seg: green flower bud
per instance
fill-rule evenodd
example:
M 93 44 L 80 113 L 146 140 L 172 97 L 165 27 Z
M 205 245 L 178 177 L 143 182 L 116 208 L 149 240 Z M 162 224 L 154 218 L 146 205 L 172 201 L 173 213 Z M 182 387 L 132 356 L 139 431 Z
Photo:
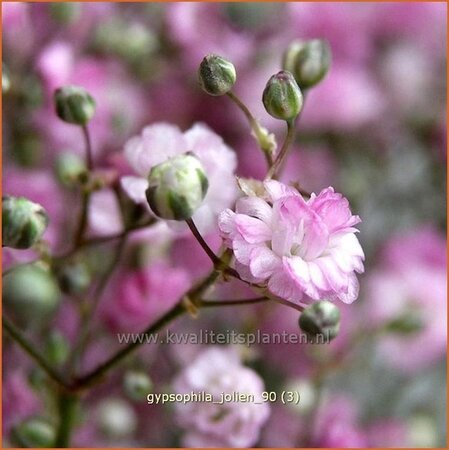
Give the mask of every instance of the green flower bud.
M 90 285 L 92 280 L 91 274 L 87 265 L 87 264 L 81 261 L 75 261 L 61 267 L 57 271 L 57 276 L 60 288 L 65 293 L 71 295 L 79 295 L 84 293 Z
M 59 366 L 65 363 L 69 355 L 70 350 L 70 346 L 67 340 L 60 332 L 56 331 L 51 331 L 47 339 L 45 347 L 45 351 L 48 361 L 55 366 Z
M 325 300 L 321 300 L 305 308 L 299 319 L 299 326 L 307 335 L 315 341 L 323 343 L 328 342 L 336 337 L 338 334 L 340 326 L 340 310 L 332 303 Z
M 280 72 L 272 76 L 269 80 L 263 92 L 263 101 L 266 111 L 272 116 L 277 119 L 288 121 L 294 119 L 298 115 L 302 108 L 303 104 L 303 97 L 301 91 L 291 73 L 286 71 L 280 71 Z
M 80 180 L 83 176 L 87 176 L 87 169 L 84 160 L 77 155 L 69 152 L 61 153 L 57 158 L 55 167 L 56 175 L 61 184 L 68 187 L 76 185 Z
M 53 2 L 49 4 L 50 8 L 50 14 L 54 21 L 63 25 L 67 25 L 71 24 L 75 22 L 79 19 L 81 12 L 81 4 L 76 2 Z
M 31 247 L 40 240 L 48 225 L 49 220 L 47 215 L 42 206 L 25 198 L 21 197 L 4 196 L 2 200 L 2 222 L 3 226 L 2 231 L 2 246 L 20 249 L 26 249 Z
M 143 372 L 139 371 L 130 371 L 125 374 L 123 381 L 123 387 L 126 394 L 131 400 L 138 401 L 145 401 L 147 394 L 151 392 L 153 386 L 151 380 L 147 374 Z
M 49 448 L 54 446 L 56 435 L 54 427 L 43 418 L 36 417 L 36 418 L 27 419 L 12 429 L 12 440 L 18 447 L 35 448 Z
M 60 298 L 60 293 L 56 282 L 49 271 L 46 270 L 37 264 L 27 264 L 13 269 L 3 277 L 3 297 L 4 305 L 16 318 L 20 323 L 29 324 L 33 323 L 40 324 L 49 318 L 55 311 L 59 303 Z
M 225 94 L 231 90 L 236 81 L 236 71 L 234 65 L 230 62 L 219 56 L 212 54 L 208 54 L 202 61 L 199 68 L 198 75 L 200 85 L 205 92 L 213 96 L 220 96 Z
M 5 65 L 6 64 L 2 63 L 2 93 L 4 93 L 8 92 L 11 86 L 9 71 Z
M 60 119 L 66 122 L 79 125 L 86 125 L 94 115 L 96 106 L 94 99 L 84 88 L 76 86 L 65 86 L 55 90 L 54 98 L 56 113 Z
M 202 202 L 207 192 L 208 186 L 208 180 L 203 167 L 198 158 L 190 154 L 184 154 L 172 158 L 152 168 L 148 178 L 149 186 L 146 192 L 147 200 L 151 208 L 156 215 L 164 219 L 182 221 L 191 218 Z
M 424 321 L 422 316 L 416 311 L 408 311 L 396 318 L 388 322 L 385 326 L 385 330 L 388 332 L 404 335 L 410 335 L 418 332 L 422 330 L 424 326 Z
M 291 72 L 301 89 L 309 88 L 315 85 L 323 79 L 327 73 L 329 69 L 331 61 L 331 52 L 329 44 L 325 40 L 317 39 L 306 41 L 297 40 L 291 43 L 284 54 L 283 63 L 283 68 Z
M 137 424 L 137 417 L 135 411 L 129 404 L 129 403 L 119 398 L 108 398 L 100 403 L 96 412 L 97 424 L 102 433 L 110 438 L 117 439 L 126 437 L 130 435 L 135 431 Z

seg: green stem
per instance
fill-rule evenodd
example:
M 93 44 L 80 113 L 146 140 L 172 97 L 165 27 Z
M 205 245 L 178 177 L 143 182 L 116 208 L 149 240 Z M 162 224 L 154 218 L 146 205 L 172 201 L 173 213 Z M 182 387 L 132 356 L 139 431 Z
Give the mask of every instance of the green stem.
M 276 179 L 277 173 L 280 169 L 285 158 L 288 152 L 290 146 L 294 138 L 294 133 L 295 129 L 294 120 L 286 121 L 287 125 L 287 133 L 284 141 L 280 151 L 274 162 L 270 168 L 267 175 L 266 179 Z
M 200 307 L 223 307 L 241 305 L 247 305 L 260 303 L 265 302 L 271 300 L 267 297 L 260 297 L 256 298 L 247 299 L 227 300 L 210 300 L 202 299 L 196 304 Z
M 135 350 L 142 345 L 143 342 L 135 341 L 116 353 L 116 354 L 91 372 L 78 379 L 74 382 L 73 388 L 78 390 L 89 386 L 105 375 L 108 370 L 119 363 Z M 157 321 L 140 334 L 153 334 L 172 321 L 186 312 L 183 302 L 179 302 L 168 312 Z
M 187 219 L 186 222 L 190 229 L 192 233 L 213 263 L 215 269 L 222 271 L 229 275 L 234 277 L 240 279 L 238 272 L 231 268 L 219 258 L 209 246 L 202 236 L 194 223 L 192 219 Z
M 266 132 L 264 133 L 258 121 L 252 114 L 248 107 L 245 104 L 236 94 L 231 91 L 229 91 L 226 95 L 233 101 L 244 114 L 248 121 L 260 146 L 266 158 L 269 168 L 273 164 L 272 155 L 269 148 L 262 144 L 267 140 Z
M 55 448 L 66 448 L 70 447 L 70 440 L 73 427 L 76 417 L 78 401 L 78 395 L 74 393 L 60 392 L 58 398 L 59 425 L 57 431 L 55 442 Z
M 20 347 L 36 362 L 51 379 L 63 388 L 68 389 L 68 385 L 61 375 L 54 369 L 42 354 L 24 337 L 19 329 L 3 315 L 2 320 L 2 324 L 3 328 L 13 340 L 17 342 Z
M 90 135 L 87 125 L 83 125 L 82 128 L 83 136 L 85 141 L 86 157 L 86 162 L 88 170 L 90 171 L 94 168 L 93 160 L 92 147 Z

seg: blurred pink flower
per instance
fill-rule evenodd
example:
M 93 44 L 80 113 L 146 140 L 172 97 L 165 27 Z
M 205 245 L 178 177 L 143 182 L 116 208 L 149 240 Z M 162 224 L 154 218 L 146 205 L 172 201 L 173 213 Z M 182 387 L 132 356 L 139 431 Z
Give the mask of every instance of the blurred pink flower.
M 196 124 L 183 134 L 176 126 L 165 123 L 157 123 L 144 128 L 140 136 L 133 137 L 125 144 L 125 154 L 130 164 L 140 176 L 126 176 L 121 178 L 122 186 L 132 200 L 138 203 L 147 204 L 145 193 L 148 183 L 146 179 L 152 167 L 165 161 L 171 157 L 188 152 L 191 152 L 199 158 L 205 169 L 209 182 L 209 188 L 203 203 L 192 218 L 202 233 L 215 229 L 217 216 L 223 209 L 232 205 L 237 195 L 237 190 L 234 175 L 237 162 L 235 152 L 223 142 L 222 138 L 203 124 Z
M 339 131 L 360 127 L 368 124 L 379 118 L 380 114 L 385 110 L 386 105 L 382 90 L 370 73 L 364 69 L 357 66 L 347 64 L 333 65 L 327 78 L 308 93 L 306 104 L 301 119 L 301 127 L 315 129 L 335 129 Z
M 187 447 L 248 447 L 256 444 L 259 437 L 260 429 L 267 419 L 270 411 L 267 403 L 244 402 L 234 401 L 221 404 L 215 404 L 211 402 L 198 402 L 176 403 L 175 412 L 179 425 L 187 431 L 182 442 Z M 174 389 L 176 393 L 184 394 L 204 392 L 210 394 L 216 402 L 220 402 L 222 393 L 230 394 L 235 393 L 254 395 L 256 402 L 261 400 L 261 396 L 265 389 L 263 382 L 256 372 L 243 366 L 237 353 L 233 348 L 226 348 L 212 347 L 200 354 L 174 381 Z
M 190 278 L 184 270 L 179 268 L 174 268 L 163 262 L 154 262 L 150 266 L 134 270 L 123 270 L 112 283 L 107 292 L 111 300 L 102 303 L 102 315 L 107 323 L 114 329 L 137 332 L 155 321 L 177 303 L 190 286 Z
M 220 215 L 219 226 L 226 245 L 233 249 L 236 260 L 236 268 L 242 277 L 251 282 L 258 283 L 266 283 L 270 292 L 282 298 L 304 304 L 311 300 L 319 300 L 325 298 L 332 300 L 338 299 L 346 303 L 352 303 L 358 296 L 359 285 L 354 271 L 363 272 L 364 253 L 355 235 L 354 225 L 360 222 L 360 218 L 351 214 L 348 201 L 340 194 L 334 192 L 333 188 L 324 189 L 317 197 L 314 193 L 307 202 L 295 189 L 273 180 L 264 183 L 267 194 L 267 200 L 253 196 L 241 198 L 237 202 L 236 213 L 228 209 Z
M 443 236 L 430 228 L 423 228 L 401 236 L 394 236 L 386 245 L 381 262 L 381 268 L 372 272 L 367 282 L 367 299 L 366 306 L 371 325 L 375 327 L 386 327 L 389 332 L 382 335 L 378 342 L 378 349 L 385 360 L 396 368 L 409 372 L 424 369 L 444 356 L 446 349 L 447 330 L 446 319 L 447 315 L 446 266 L 446 242 Z M 410 320 L 417 327 L 407 332 L 396 329 L 388 330 L 389 323 L 408 323 Z
M 357 423 L 357 411 L 355 405 L 352 400 L 343 395 L 339 395 L 327 399 L 320 407 L 315 427 L 313 431 L 313 443 L 312 447 L 333 448 L 358 448 L 367 446 L 366 436 L 361 428 Z
M 4 374 L 3 381 L 3 394 L 2 398 L 3 416 L 3 432 L 5 436 L 10 430 L 12 426 L 16 425 L 21 421 L 33 415 L 38 413 L 42 405 L 40 400 L 32 390 L 23 372 L 19 370 Z

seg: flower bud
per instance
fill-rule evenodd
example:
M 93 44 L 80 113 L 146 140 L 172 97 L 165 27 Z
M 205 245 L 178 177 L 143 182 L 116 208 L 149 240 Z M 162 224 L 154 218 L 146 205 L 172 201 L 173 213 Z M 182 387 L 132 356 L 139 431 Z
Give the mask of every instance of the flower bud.
M 96 414 L 97 424 L 101 431 L 108 437 L 117 439 L 127 437 L 135 431 L 137 424 L 137 419 L 136 414 L 131 406 L 125 401 L 119 398 L 108 398 L 99 404 Z
M 2 65 L 2 93 L 4 93 L 8 92 L 11 86 L 11 84 L 9 72 L 7 68 L 3 62 Z
M 65 363 L 69 355 L 70 350 L 70 346 L 67 340 L 60 332 L 56 331 L 51 331 L 47 339 L 45 347 L 45 352 L 48 360 L 51 364 L 55 366 L 59 366 Z
M 302 108 L 303 102 L 303 97 L 301 91 L 291 73 L 286 71 L 280 71 L 280 72 L 272 76 L 269 80 L 263 92 L 263 101 L 266 111 L 275 118 L 288 121 L 293 119 L 298 115 Z
M 83 126 L 87 124 L 94 115 L 96 106 L 93 98 L 84 88 L 76 86 L 65 86 L 60 88 L 56 89 L 54 97 L 56 112 L 59 118 L 66 122 Z
M 208 180 L 203 167 L 199 160 L 194 155 L 188 154 L 184 154 L 172 158 L 152 168 L 148 178 L 149 186 L 146 192 L 146 197 L 150 207 L 156 215 L 164 219 L 182 221 L 191 218 L 202 202 L 207 192 L 208 186 Z
M 28 419 L 13 428 L 11 435 L 13 442 L 17 447 L 36 448 L 49 448 L 54 446 L 56 435 L 54 427 L 43 418 L 36 417 Z
M 137 401 L 141 401 L 145 400 L 147 395 L 152 391 L 152 384 L 151 380 L 147 374 L 143 372 L 139 371 L 130 371 L 125 374 L 123 381 L 123 387 L 126 394 L 131 400 Z
M 322 80 L 329 70 L 331 59 L 331 53 L 329 44 L 325 40 L 317 39 L 306 41 L 297 40 L 291 43 L 284 54 L 283 63 L 283 68 L 291 72 L 301 89 L 309 88 L 315 85 Z
M 81 4 L 77 2 L 53 2 L 49 4 L 50 10 L 50 14 L 54 21 L 58 23 L 63 25 L 67 25 L 71 24 L 75 22 L 79 19 L 81 12 Z
M 37 264 L 26 264 L 13 269 L 6 274 L 3 278 L 3 297 L 4 305 L 16 318 L 20 322 L 26 324 L 33 323 L 40 324 L 49 318 L 55 311 L 59 303 L 60 297 L 60 293 L 56 282 L 49 271 Z
M 340 310 L 332 303 L 325 300 L 321 300 L 305 308 L 299 319 L 299 326 L 308 336 L 317 342 L 322 343 L 328 342 L 336 337 L 338 334 L 340 326 Z
M 55 167 L 56 171 L 56 175 L 61 184 L 68 187 L 76 185 L 84 175 L 87 177 L 87 169 L 84 160 L 77 155 L 69 152 L 61 153 L 57 158 Z
M 236 73 L 234 65 L 230 62 L 219 56 L 213 54 L 209 54 L 201 62 L 198 73 L 199 82 L 203 90 L 207 93 L 213 96 L 219 96 L 225 94 L 231 90 L 236 81 Z
M 2 222 L 3 226 L 2 231 L 2 246 L 20 249 L 26 249 L 31 247 L 40 240 L 48 225 L 48 217 L 42 206 L 23 197 L 4 196 L 2 200 Z
M 79 261 L 74 261 L 63 266 L 57 270 L 57 276 L 60 288 L 65 293 L 71 295 L 79 295 L 84 293 L 90 285 L 92 280 L 91 275 L 86 263 Z

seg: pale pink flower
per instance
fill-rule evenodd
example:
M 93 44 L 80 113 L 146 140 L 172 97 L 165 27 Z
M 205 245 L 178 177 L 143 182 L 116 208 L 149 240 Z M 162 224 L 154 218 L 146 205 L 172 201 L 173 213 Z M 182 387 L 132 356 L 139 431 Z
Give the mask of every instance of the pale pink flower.
M 422 228 L 400 236 L 395 236 L 387 243 L 382 256 L 382 267 L 372 273 L 367 281 L 367 294 L 366 313 L 370 318 L 370 325 L 377 329 L 390 324 L 411 321 L 416 324 L 416 329 L 405 332 L 393 329 L 388 333 L 384 333 L 378 341 L 378 351 L 386 362 L 398 369 L 410 373 L 423 369 L 443 358 L 447 345 L 447 301 L 446 244 L 444 237 L 431 228 Z
M 261 396 L 265 389 L 263 381 L 253 370 L 243 366 L 237 353 L 233 348 L 226 348 L 212 347 L 199 355 L 176 379 L 174 383 L 174 391 L 181 394 L 196 393 L 202 392 L 210 394 L 216 402 L 220 402 L 222 393 L 230 394 L 235 393 L 255 395 L 255 402 L 242 402 L 236 401 L 217 404 L 210 402 L 179 402 L 175 404 L 175 412 L 179 424 L 187 431 L 183 439 L 183 444 L 188 447 L 248 447 L 256 444 L 259 437 L 261 427 L 268 418 L 270 411 L 268 403 L 256 403 L 263 401 Z
M 186 271 L 180 268 L 174 268 L 161 261 L 157 261 L 146 267 L 135 270 L 123 270 L 108 290 L 110 301 L 103 305 L 103 316 L 105 320 L 112 328 L 124 331 L 139 331 L 158 319 L 177 303 L 190 286 L 190 279 Z
M 130 164 L 139 176 L 126 176 L 121 179 L 122 186 L 132 200 L 138 203 L 147 204 L 145 193 L 148 186 L 147 177 L 152 167 L 165 161 L 171 157 L 188 152 L 192 153 L 199 158 L 205 169 L 209 182 L 209 188 L 203 203 L 192 218 L 202 233 L 214 228 L 218 214 L 225 208 L 231 206 L 237 196 L 237 192 L 234 174 L 237 162 L 235 153 L 225 144 L 221 138 L 205 125 L 198 123 L 184 133 L 176 126 L 166 123 L 157 123 L 144 128 L 141 134 L 130 139 L 125 146 L 125 154 Z
M 360 222 L 360 218 L 351 214 L 348 201 L 330 187 L 321 191 L 318 196 L 313 194 L 307 202 L 296 190 L 277 181 L 271 180 L 264 183 L 267 195 L 266 199 L 254 196 L 245 197 L 237 200 L 236 213 L 228 209 L 222 212 L 219 219 L 219 226 L 227 246 L 233 249 L 236 260 L 236 268 L 242 277 L 251 282 L 266 285 L 272 294 L 297 303 L 306 304 L 311 300 L 329 299 L 333 300 L 338 299 L 346 303 L 351 303 L 357 298 L 359 289 L 358 281 L 354 272 L 363 273 L 364 253 L 355 235 L 354 225 Z

